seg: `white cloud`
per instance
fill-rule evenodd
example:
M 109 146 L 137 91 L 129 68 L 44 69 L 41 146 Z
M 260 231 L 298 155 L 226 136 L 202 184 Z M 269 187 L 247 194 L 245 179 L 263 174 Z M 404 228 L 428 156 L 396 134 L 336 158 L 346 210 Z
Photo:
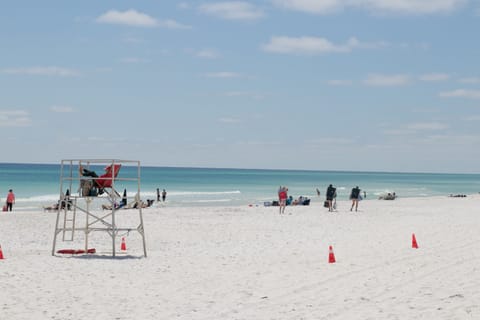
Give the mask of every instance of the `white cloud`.
M 454 97 L 463 98 L 476 99 L 480 99 L 480 90 L 475 90 L 459 89 L 455 89 L 457 90 L 447 91 L 442 92 L 438 95 L 441 97 L 449 98 Z
M 464 5 L 468 0 L 436 0 L 432 1 L 424 0 L 353 0 L 351 2 L 360 7 L 366 7 L 371 10 L 375 11 L 404 13 L 411 14 L 429 14 L 450 12 L 455 10 Z
M 264 15 L 263 11 L 259 8 L 247 2 L 239 1 L 229 1 L 227 2 L 220 2 L 205 4 L 201 5 L 199 8 L 201 12 L 224 19 L 231 20 L 255 20 L 263 17 Z
M 465 77 L 467 78 L 463 78 L 459 79 L 459 82 L 467 84 L 479 84 L 480 82 L 480 78 L 476 77 Z
M 169 29 L 190 29 L 191 26 L 182 24 L 172 19 L 158 20 L 144 13 L 142 13 L 132 9 L 122 12 L 121 11 L 111 10 L 100 16 L 95 20 L 99 23 L 115 24 L 132 26 L 141 27 L 161 27 Z
M 64 68 L 53 66 L 49 66 L 47 67 L 37 67 L 17 68 L 3 69 L 2 72 L 8 74 L 28 75 L 51 76 L 57 76 L 66 77 L 77 76 L 80 74 L 76 70 Z
M 419 76 L 419 80 L 424 81 L 430 82 L 443 81 L 447 80 L 450 78 L 448 74 L 438 73 L 432 73 L 430 74 L 426 74 Z
M 375 74 L 371 74 L 362 82 L 366 85 L 373 86 L 400 86 L 408 84 L 410 81 L 410 77 L 407 75 L 400 74 L 396 75 L 387 75 Z
M 215 59 L 219 57 L 220 56 L 218 52 L 212 49 L 205 49 L 198 51 L 196 54 L 197 57 L 208 59 Z
M 322 1 L 314 0 L 272 0 L 273 4 L 283 8 L 315 14 L 324 14 L 339 10 L 344 6 L 343 1 L 333 0 L 326 0 Z
M 325 38 L 305 36 L 299 37 L 274 36 L 270 40 L 270 42 L 262 46 L 263 50 L 270 52 L 288 54 L 301 54 L 312 55 L 328 53 L 343 53 L 348 52 L 357 47 L 369 46 L 368 44 L 360 43 L 357 39 L 352 37 L 344 44 L 337 45 Z
M 132 9 L 123 12 L 115 10 L 111 10 L 103 14 L 95 20 L 100 23 L 117 24 L 134 26 L 147 27 L 154 27 L 158 25 L 158 21 L 146 14 L 145 14 Z
M 191 5 L 189 3 L 185 2 L 182 2 L 178 4 L 177 7 L 178 8 L 184 10 L 186 10 L 191 8 Z
M 205 76 L 209 78 L 236 78 L 240 77 L 240 74 L 232 72 L 218 72 L 214 73 L 207 73 Z
M 222 117 L 224 118 L 220 118 L 218 121 L 222 123 L 228 123 L 230 124 L 234 123 L 238 123 L 242 122 L 238 119 L 236 118 L 227 117 Z
M 313 14 L 326 14 L 337 11 L 350 8 L 355 9 L 359 8 L 368 10 L 377 13 L 392 13 L 415 14 L 430 14 L 447 12 L 451 12 L 465 4 L 467 0 L 382 0 L 325 0 L 321 1 L 317 0 L 271 0 L 274 5 L 287 9 L 305 12 Z
M 385 130 L 384 133 L 388 135 L 402 136 L 405 135 L 414 135 L 423 132 L 439 131 L 444 130 L 449 128 L 449 125 L 443 123 L 437 122 L 420 122 L 418 123 L 414 123 L 408 124 L 402 127 Z
M 50 111 L 58 113 L 70 113 L 75 112 L 74 108 L 69 106 L 51 106 L 50 109 Z
M 459 134 L 461 135 L 453 134 L 444 134 L 442 135 L 439 134 L 435 135 L 429 135 L 418 141 L 426 145 L 431 146 L 435 144 L 442 146 L 453 146 L 457 147 L 461 145 L 470 147 L 479 143 L 480 139 L 478 135 L 469 135 Z
M 11 111 L 5 110 L 7 111 L 0 111 L 0 127 L 26 127 L 31 125 L 31 120 L 30 115 L 28 112 L 20 110 L 16 111 Z

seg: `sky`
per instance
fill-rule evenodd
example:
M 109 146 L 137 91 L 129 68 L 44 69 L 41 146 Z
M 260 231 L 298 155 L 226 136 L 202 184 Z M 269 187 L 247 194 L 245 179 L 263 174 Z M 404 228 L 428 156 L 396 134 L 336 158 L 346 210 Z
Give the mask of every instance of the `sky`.
M 0 0 L 0 134 L 2 142 L 0 162 L 59 163 L 63 159 L 117 159 L 140 160 L 142 165 L 157 166 L 369 171 L 479 173 L 480 145 L 480 0 L 279 0 L 245 1 L 175 1 L 151 0 L 121 1 Z

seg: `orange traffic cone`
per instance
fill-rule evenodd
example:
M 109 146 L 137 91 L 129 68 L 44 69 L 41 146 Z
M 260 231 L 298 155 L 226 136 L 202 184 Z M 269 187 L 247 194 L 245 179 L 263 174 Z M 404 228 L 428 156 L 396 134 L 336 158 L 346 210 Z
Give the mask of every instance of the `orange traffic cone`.
M 412 248 L 418 249 L 418 246 L 414 232 L 412 235 Z
M 333 254 L 333 250 L 332 246 L 329 246 L 329 261 L 327 262 L 331 263 L 335 263 L 336 262 L 334 252 Z
M 3 252 L 1 246 L 0 247 L 0 260 L 4 259 Z
M 122 251 L 126 251 L 127 250 L 126 246 L 125 239 L 126 238 L 122 237 L 121 248 Z

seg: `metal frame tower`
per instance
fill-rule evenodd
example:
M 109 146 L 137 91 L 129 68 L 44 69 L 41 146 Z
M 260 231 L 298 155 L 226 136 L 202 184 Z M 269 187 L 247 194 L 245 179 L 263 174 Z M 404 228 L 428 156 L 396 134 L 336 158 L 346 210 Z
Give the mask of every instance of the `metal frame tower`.
M 140 234 L 143 247 L 143 255 L 147 258 L 146 244 L 140 192 L 141 183 L 140 176 L 140 161 L 132 160 L 106 159 L 69 159 L 61 161 L 60 178 L 60 193 L 53 241 L 52 254 L 54 256 L 58 240 L 76 243 L 83 240 L 84 249 L 78 251 L 89 253 L 89 241 L 94 232 L 106 232 L 111 239 L 111 254 L 114 258 L 117 254 L 116 247 L 117 238 L 125 233 L 136 232 Z M 118 200 L 124 200 L 117 189 L 127 185 L 136 187 L 137 191 L 129 206 L 131 210 L 125 210 L 118 205 Z M 117 177 L 113 171 L 100 177 L 85 177 L 80 173 L 82 169 L 93 170 L 106 168 L 113 168 L 117 167 L 129 167 L 130 170 L 119 170 Z M 95 185 L 100 179 L 107 182 L 108 187 L 103 188 L 101 194 L 89 194 L 84 191 L 85 182 Z M 133 211 L 138 213 L 139 222 L 138 226 L 130 226 Z M 119 212 L 123 218 L 130 216 L 126 223 L 119 223 Z

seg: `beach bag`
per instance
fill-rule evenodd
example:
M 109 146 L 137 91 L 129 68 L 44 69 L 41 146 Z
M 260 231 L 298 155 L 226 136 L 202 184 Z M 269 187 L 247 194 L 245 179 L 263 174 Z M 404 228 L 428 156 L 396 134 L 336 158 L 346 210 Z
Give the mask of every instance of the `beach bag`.
M 325 208 L 329 208 L 329 202 L 328 201 L 324 201 L 324 206 Z
M 4 205 L 2 209 L 3 212 L 6 212 L 7 210 L 7 205 Z

